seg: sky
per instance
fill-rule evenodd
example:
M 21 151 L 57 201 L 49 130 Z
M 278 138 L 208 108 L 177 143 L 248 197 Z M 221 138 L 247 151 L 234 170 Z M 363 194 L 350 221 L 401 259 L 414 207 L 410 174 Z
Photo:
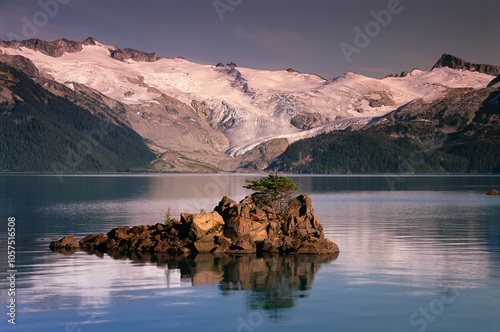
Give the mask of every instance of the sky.
M 182 56 L 197 63 L 210 64 L 235 62 L 240 67 L 269 70 L 284 70 L 290 67 L 301 72 L 317 74 L 329 80 L 350 71 L 364 75 L 379 78 L 415 68 L 429 70 L 443 53 L 449 53 L 471 62 L 500 65 L 500 1 L 494 0 L 256 0 L 0 0 L 0 38 L 6 40 L 36 38 L 49 41 L 64 38 L 81 41 L 91 36 L 106 44 L 152 52 L 156 52 L 157 56 L 172 57 Z

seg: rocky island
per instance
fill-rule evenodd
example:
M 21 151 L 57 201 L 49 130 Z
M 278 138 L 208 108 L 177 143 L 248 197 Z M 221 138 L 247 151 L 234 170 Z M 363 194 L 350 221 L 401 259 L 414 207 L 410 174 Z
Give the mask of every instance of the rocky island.
M 338 246 L 325 237 L 322 224 L 315 216 L 310 197 L 303 195 L 290 198 L 286 191 L 296 189 L 295 185 L 286 184 L 287 178 L 272 174 L 261 180 L 246 180 L 251 183 L 247 188 L 260 191 L 244 198 L 239 204 L 225 195 L 212 212 L 195 214 L 181 213 L 180 220 L 167 218 L 164 224 L 144 225 L 131 227 L 125 226 L 114 228 L 106 234 L 91 234 L 78 241 L 73 237 L 67 236 L 50 244 L 51 249 L 55 251 L 70 251 L 80 249 L 90 252 L 124 253 L 139 252 L 165 253 L 173 255 L 207 253 L 219 254 L 228 253 L 261 253 L 312 254 L 328 254 L 340 252 Z M 285 182 L 284 191 L 275 189 L 280 186 L 275 186 L 275 181 L 280 181 L 282 186 Z M 274 189 L 268 190 L 269 184 Z

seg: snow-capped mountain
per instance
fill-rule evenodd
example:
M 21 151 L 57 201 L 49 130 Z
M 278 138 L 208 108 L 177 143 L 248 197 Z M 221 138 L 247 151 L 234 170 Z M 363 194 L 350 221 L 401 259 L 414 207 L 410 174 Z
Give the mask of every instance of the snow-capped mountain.
M 48 42 L 33 40 L 22 42 L 0 42 L 0 62 L 19 56 L 28 59 L 36 68 L 30 75 L 45 88 L 58 95 L 73 99 L 86 98 L 103 103 L 146 140 L 165 162 L 173 167 L 186 166 L 186 160 L 195 160 L 217 168 L 232 170 L 249 165 L 261 169 L 269 165 L 266 160 L 276 157 L 292 142 L 328 131 L 343 129 L 355 125 L 364 125 L 414 100 L 420 100 L 429 103 L 443 96 L 449 88 L 483 88 L 496 77 L 488 73 L 437 66 L 432 71 L 413 70 L 402 77 L 370 78 L 350 72 L 328 81 L 314 74 L 305 74 L 291 70 L 269 71 L 237 67 L 233 65 L 207 65 L 194 63 L 182 58 L 158 58 L 153 54 L 102 44 L 91 37 L 83 42 L 63 40 Z

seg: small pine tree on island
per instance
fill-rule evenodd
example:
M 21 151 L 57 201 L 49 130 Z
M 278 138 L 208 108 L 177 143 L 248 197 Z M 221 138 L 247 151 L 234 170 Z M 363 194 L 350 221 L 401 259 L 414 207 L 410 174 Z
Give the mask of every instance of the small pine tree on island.
M 271 173 L 267 176 L 258 180 L 250 179 L 245 179 L 245 182 L 249 184 L 244 186 L 244 188 L 256 191 L 253 195 L 256 199 L 255 201 L 259 202 L 265 205 L 268 204 L 272 206 L 278 213 L 282 214 L 286 213 L 285 208 L 291 198 L 293 192 L 299 190 L 292 179 L 284 176 L 280 176 L 277 172 Z

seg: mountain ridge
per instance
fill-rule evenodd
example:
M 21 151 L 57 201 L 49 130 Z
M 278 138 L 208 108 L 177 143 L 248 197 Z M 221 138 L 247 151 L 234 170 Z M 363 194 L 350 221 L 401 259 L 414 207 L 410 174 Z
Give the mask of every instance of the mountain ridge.
M 155 163 L 156 170 L 175 171 L 189 171 L 201 169 L 231 171 L 263 171 L 292 143 L 324 133 L 348 129 L 361 129 L 399 108 L 408 107 L 416 102 L 427 104 L 444 97 L 450 90 L 459 88 L 480 89 L 495 81 L 493 75 L 456 68 L 441 67 L 428 71 L 415 69 L 397 77 L 375 79 L 350 72 L 328 81 L 312 74 L 304 74 L 293 70 L 269 71 L 238 67 L 234 64 L 227 66 L 214 66 L 197 64 L 183 59 L 156 58 L 155 54 L 105 45 L 90 37 L 82 42 L 74 42 L 63 39 L 52 42 L 31 40 L 26 42 L 0 42 L 0 61 L 24 71 L 36 82 L 49 91 L 82 107 L 92 114 L 125 124 L 140 135 L 157 156 Z
M 0 38 L 0 47 L 18 48 L 23 47 L 54 57 L 60 57 L 66 53 L 73 53 L 82 51 L 83 46 L 91 46 L 102 45 L 109 49 L 111 57 L 112 58 L 123 62 L 129 59 L 136 61 L 152 62 L 157 61 L 156 53 L 150 53 L 128 48 L 121 49 L 115 46 L 105 45 L 93 37 L 89 37 L 82 42 L 69 40 L 65 38 L 60 39 L 49 42 L 38 39 L 31 39 L 20 41 L 5 41 Z
M 75 41 L 63 38 L 52 41 L 46 41 L 34 38 L 20 41 L 17 40 L 7 41 L 0 39 L 0 47 L 16 48 L 23 47 L 54 57 L 60 57 L 65 53 L 72 53 L 81 51 L 83 46 L 91 46 L 100 45 L 109 49 L 111 58 L 124 62 L 129 59 L 140 62 L 153 62 L 166 58 L 164 57 L 157 57 L 155 52 L 145 52 L 137 49 L 125 48 L 122 49 L 115 46 L 107 45 L 90 36 L 82 41 Z M 491 75 L 500 75 L 500 66 L 488 64 L 479 64 L 468 62 L 456 56 L 450 54 L 444 53 L 431 69 L 446 67 L 465 70 L 474 71 Z M 390 74 L 385 77 L 403 77 L 412 71 L 404 71 L 399 74 Z M 285 70 L 291 72 L 302 73 L 291 68 Z M 308 75 L 314 75 L 324 80 L 322 76 L 313 73 Z M 232 68 L 237 66 L 232 62 L 228 66 Z M 215 67 L 219 67 L 222 63 L 218 63 Z M 181 60 L 187 58 L 179 56 Z
M 496 76 L 500 74 L 500 66 L 485 64 L 477 64 L 465 61 L 460 58 L 450 54 L 443 54 L 439 60 L 435 63 L 432 69 L 446 67 L 454 69 L 466 70 L 470 71 L 474 71 L 478 72 Z

